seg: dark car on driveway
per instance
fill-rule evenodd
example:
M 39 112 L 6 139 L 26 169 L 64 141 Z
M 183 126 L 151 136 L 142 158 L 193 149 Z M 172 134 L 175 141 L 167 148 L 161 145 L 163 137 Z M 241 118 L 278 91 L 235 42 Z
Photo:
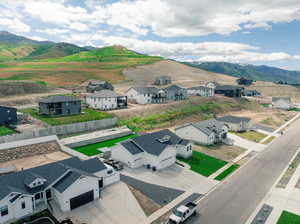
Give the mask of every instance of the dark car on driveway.
M 118 161 L 116 161 L 112 159 L 107 159 L 109 160 L 106 160 L 103 162 L 111 166 L 116 170 L 118 171 L 123 170 L 124 167 L 123 164 L 122 164 Z

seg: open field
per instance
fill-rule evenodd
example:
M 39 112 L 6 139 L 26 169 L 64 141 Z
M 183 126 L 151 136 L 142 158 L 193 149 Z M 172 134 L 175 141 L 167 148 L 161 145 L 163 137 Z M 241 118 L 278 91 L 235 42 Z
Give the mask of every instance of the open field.
M 203 153 L 201 153 L 197 151 L 193 151 L 193 153 L 192 157 L 188 159 L 184 159 L 180 158 L 179 160 L 182 162 L 186 163 L 191 166 L 191 170 L 192 170 L 202 175 L 207 177 L 209 176 L 227 164 L 227 162 L 222 160 L 217 159 L 213 157 L 207 155 Z
M 221 181 L 227 177 L 229 175 L 239 168 L 241 166 L 238 164 L 234 164 L 228 168 L 216 177 L 215 180 L 217 180 Z
M 234 134 L 245 139 L 256 142 L 259 142 L 266 137 L 268 136 L 264 134 L 259 132 L 253 131 L 248 131 L 246 132 L 232 132 L 232 134 Z
M 28 108 L 30 109 L 25 109 L 21 110 L 21 112 L 30 114 L 33 117 L 53 126 L 60 125 L 70 124 L 74 123 L 85 122 L 95 120 L 100 120 L 113 117 L 113 116 L 107 113 L 98 111 L 91 109 L 86 109 L 82 112 L 85 112 L 78 115 L 64 116 L 55 117 L 51 117 L 40 115 L 38 114 L 38 110 L 33 108 Z
M 300 223 L 300 216 L 286 211 L 283 211 L 277 223 L 278 224 L 296 224 Z
M 93 156 L 101 153 L 101 150 L 97 150 L 99 149 L 107 147 L 111 147 L 118 143 L 131 138 L 135 137 L 137 136 L 133 134 L 131 135 L 125 136 L 123 137 L 110 140 L 97 143 L 84 146 L 73 148 L 73 150 L 77 151 L 84 154 L 88 156 Z
M 15 131 L 11 129 L 4 126 L 0 126 L 0 136 L 10 135 L 15 133 Z

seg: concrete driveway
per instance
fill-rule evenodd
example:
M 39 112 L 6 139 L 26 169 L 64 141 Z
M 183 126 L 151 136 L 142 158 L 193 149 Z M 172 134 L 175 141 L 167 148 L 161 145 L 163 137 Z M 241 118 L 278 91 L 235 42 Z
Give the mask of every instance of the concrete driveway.
M 122 174 L 138 179 L 142 181 L 154 184 L 176 189 L 186 191 L 192 191 L 196 193 L 204 194 L 214 187 L 218 182 L 210 179 L 190 170 L 188 168 L 184 168 L 178 165 L 174 164 L 174 165 L 162 170 L 154 172 L 143 168 L 134 169 L 126 168 L 122 171 Z
M 240 137 L 234 134 L 232 134 L 228 133 L 228 138 L 232 139 L 233 141 L 233 145 L 235 145 L 246 149 L 250 149 L 258 152 L 262 150 L 267 146 L 262 144 L 261 144 L 251 141 L 248 140 Z
M 104 189 L 102 193 L 102 199 L 93 202 L 69 212 L 63 213 L 57 210 L 57 208 L 54 209 L 54 216 L 60 221 L 68 217 L 76 224 L 80 224 L 84 223 L 91 224 L 100 224 L 98 223 L 108 224 L 141 223 L 145 222 L 146 218 L 145 214 L 136 200 L 128 188 L 126 184 L 119 182 Z

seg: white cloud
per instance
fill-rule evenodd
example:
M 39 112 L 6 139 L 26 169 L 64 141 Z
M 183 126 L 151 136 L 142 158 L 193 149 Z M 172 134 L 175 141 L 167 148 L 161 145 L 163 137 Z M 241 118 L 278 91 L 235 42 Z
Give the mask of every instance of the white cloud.
M 52 28 L 54 29 L 50 28 L 46 28 L 48 29 L 41 29 L 37 30 L 37 32 L 44 33 L 49 35 L 53 35 L 62 34 L 70 32 L 70 30 L 66 29 L 62 29 Z
M 38 41 L 49 41 L 45 38 L 44 38 L 37 36 L 33 36 L 28 38 Z
M 89 29 L 89 28 L 86 24 L 78 22 L 76 22 L 72 23 L 69 27 L 71 29 L 79 31 L 85 31 Z
M 13 30 L 15 32 L 19 32 L 23 33 L 30 32 L 31 30 L 30 26 L 29 26 L 21 21 L 17 18 L 12 19 L 10 18 L 2 18 L 4 17 L 0 18 L 0 26 L 4 28 L 6 30 Z

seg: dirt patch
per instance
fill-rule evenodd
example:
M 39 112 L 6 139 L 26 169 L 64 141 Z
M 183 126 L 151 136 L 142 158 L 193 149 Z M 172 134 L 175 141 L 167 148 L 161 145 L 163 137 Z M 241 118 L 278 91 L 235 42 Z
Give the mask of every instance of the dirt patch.
M 41 93 L 50 92 L 50 89 L 44 85 L 39 84 L 34 82 L 13 82 L 1 81 L 0 86 L 0 97 L 3 97 L 15 95 L 20 95 L 37 93 Z
M 1 168 L 13 165 L 16 166 L 17 170 L 21 170 L 22 168 L 27 169 L 42 165 L 70 158 L 70 155 L 67 154 L 61 151 L 56 151 L 58 152 L 54 152 L 42 155 L 37 155 L 18 159 L 0 163 L 0 166 Z
M 143 210 L 146 216 L 149 216 L 161 208 L 161 206 L 146 196 L 141 192 L 133 187 L 127 184 L 128 187 L 136 199 Z
M 215 144 L 217 145 L 209 146 L 204 146 L 194 145 L 193 148 L 195 150 L 217 158 L 225 161 L 230 162 L 237 157 L 246 151 L 246 149 L 236 146 L 221 144 Z

